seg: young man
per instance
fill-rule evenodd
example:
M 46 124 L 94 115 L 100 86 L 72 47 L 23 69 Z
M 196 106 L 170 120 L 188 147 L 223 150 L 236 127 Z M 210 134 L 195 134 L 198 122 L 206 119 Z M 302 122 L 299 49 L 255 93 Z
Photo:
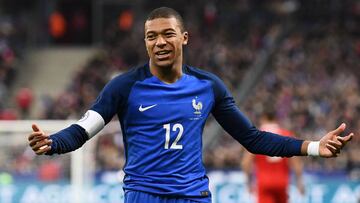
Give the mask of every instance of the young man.
M 249 191 L 253 191 L 251 178 L 252 174 L 252 166 L 254 162 L 255 167 L 256 191 L 257 202 L 262 203 L 284 203 L 288 202 L 288 189 L 290 177 L 290 170 L 291 168 L 294 172 L 298 189 L 301 194 L 304 194 L 304 187 L 302 179 L 302 164 L 299 157 L 293 157 L 289 159 L 278 157 L 271 157 L 263 155 L 254 155 L 246 151 L 242 159 L 242 168 L 247 177 Z M 294 134 L 287 130 L 281 128 L 276 120 L 274 111 L 264 112 L 260 120 L 260 130 L 266 131 L 286 136 L 291 136 Z
M 335 157 L 346 143 L 352 138 L 353 134 L 349 134 L 345 137 L 338 137 L 345 128 L 345 123 L 326 135 L 318 142 L 303 141 L 274 134 L 260 131 L 254 127 L 248 119 L 238 110 L 230 93 L 219 78 L 205 71 L 183 64 L 183 46 L 188 43 L 188 34 L 185 30 L 182 18 L 177 12 L 169 8 L 163 7 L 154 10 L 150 13 L 145 23 L 145 43 L 149 58 L 149 63 L 116 77 L 106 85 L 92 106 L 78 122 L 49 137 L 35 125 L 32 126 L 34 132 L 29 135 L 29 144 L 36 154 L 61 154 L 76 150 L 103 128 L 112 118 L 116 114 L 120 121 L 125 145 L 126 163 L 124 167 L 125 176 L 124 181 L 125 203 L 138 203 L 149 202 L 153 203 L 170 202 L 211 202 L 211 196 L 208 187 L 208 181 L 202 161 L 202 131 L 208 116 L 211 112 L 224 129 L 251 152 L 274 156 L 319 155 L 323 157 Z

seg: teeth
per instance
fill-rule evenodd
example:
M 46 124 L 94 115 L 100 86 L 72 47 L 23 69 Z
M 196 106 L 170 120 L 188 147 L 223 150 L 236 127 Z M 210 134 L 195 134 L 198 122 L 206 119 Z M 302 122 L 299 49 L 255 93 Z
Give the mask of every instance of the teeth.
M 167 51 L 161 51 L 157 52 L 158 55 L 167 54 L 169 52 Z

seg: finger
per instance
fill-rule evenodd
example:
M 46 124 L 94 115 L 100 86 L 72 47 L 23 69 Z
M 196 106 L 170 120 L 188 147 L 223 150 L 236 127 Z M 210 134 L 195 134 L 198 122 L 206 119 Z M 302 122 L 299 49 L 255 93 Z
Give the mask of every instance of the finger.
M 340 136 L 338 136 L 336 137 L 339 142 L 341 142 L 344 146 L 346 144 L 344 138 Z
M 47 146 L 43 148 L 41 148 L 34 152 L 38 155 L 42 155 L 46 153 L 51 150 L 51 146 Z
M 339 141 L 345 144 L 351 140 L 353 138 L 354 134 L 355 133 L 350 133 L 349 135 L 342 137 L 338 136 L 337 139 Z
M 338 149 L 340 149 L 344 146 L 343 145 L 342 143 L 338 141 L 328 140 L 328 144 L 329 144 L 337 148 Z
M 50 138 L 47 136 L 38 136 L 36 137 L 29 142 L 29 146 L 31 146 L 31 147 L 35 145 L 36 143 L 45 139 Z
M 30 141 L 34 139 L 34 138 L 45 134 L 41 133 L 43 132 L 33 132 L 29 135 L 28 140 Z
M 31 141 L 38 138 L 39 137 L 48 137 L 48 135 L 46 135 L 41 132 L 34 132 L 30 134 L 28 138 L 28 141 Z
M 331 132 L 333 134 L 338 135 L 342 133 L 345 129 L 346 128 L 346 124 L 344 123 L 342 123 L 339 127 Z
M 28 141 L 32 141 L 30 140 L 35 139 L 33 138 L 39 135 L 41 135 L 41 133 L 39 132 L 32 132 L 28 137 Z
M 336 155 L 337 157 L 338 151 L 334 146 L 327 144 L 326 145 L 326 146 L 331 152 L 335 157 Z
M 52 141 L 53 140 L 48 139 L 47 140 L 43 140 L 38 142 L 34 145 L 33 144 L 32 148 L 34 151 L 38 150 L 38 149 L 48 145 L 51 145 Z
M 52 141 L 53 140 L 47 139 L 49 140 L 43 140 L 38 142 L 33 146 L 32 147 L 33 150 L 36 151 L 43 148 L 44 146 L 48 146 L 51 145 Z
M 32 128 L 34 132 L 40 132 L 41 131 L 39 127 L 35 124 L 32 124 Z

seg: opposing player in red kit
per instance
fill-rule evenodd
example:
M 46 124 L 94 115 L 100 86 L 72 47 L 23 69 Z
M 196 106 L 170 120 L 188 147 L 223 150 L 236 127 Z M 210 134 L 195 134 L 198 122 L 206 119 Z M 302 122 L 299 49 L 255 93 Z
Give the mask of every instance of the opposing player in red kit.
M 288 189 L 290 177 L 290 170 L 293 169 L 296 179 L 297 187 L 300 193 L 304 195 L 304 186 L 302 180 L 302 164 L 299 157 L 286 158 L 265 156 L 266 155 L 254 155 L 246 151 L 242 160 L 242 168 L 247 177 L 249 190 L 253 192 L 251 178 L 252 164 L 254 163 L 255 167 L 256 185 L 256 192 L 257 202 L 262 203 L 286 203 L 288 200 Z M 267 112 L 262 115 L 260 129 L 266 131 L 286 136 L 293 136 L 292 132 L 281 128 L 276 121 L 275 116 L 273 112 Z

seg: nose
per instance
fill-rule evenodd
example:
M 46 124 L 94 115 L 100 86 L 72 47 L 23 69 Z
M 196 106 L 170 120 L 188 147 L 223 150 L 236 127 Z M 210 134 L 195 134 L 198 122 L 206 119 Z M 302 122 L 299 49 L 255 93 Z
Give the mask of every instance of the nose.
M 156 46 L 160 46 L 159 47 L 166 45 L 166 40 L 162 37 L 164 36 L 159 35 L 157 39 L 156 40 Z

